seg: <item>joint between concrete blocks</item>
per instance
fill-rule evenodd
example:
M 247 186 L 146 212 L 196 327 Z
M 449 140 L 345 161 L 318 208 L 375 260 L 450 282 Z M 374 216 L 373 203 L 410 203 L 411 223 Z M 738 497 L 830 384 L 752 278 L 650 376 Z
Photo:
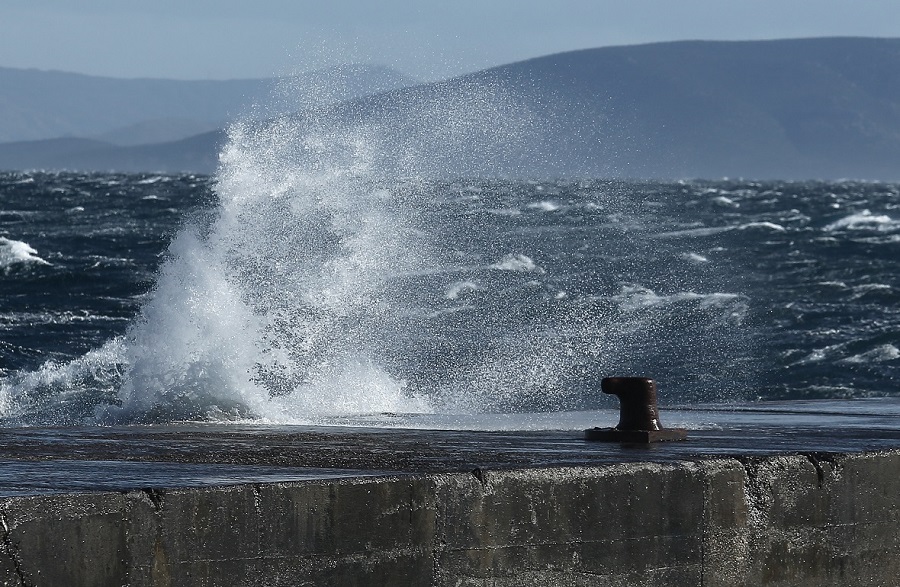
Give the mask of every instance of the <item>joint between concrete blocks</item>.
M 475 467 L 471 472 L 475 479 L 481 484 L 482 490 L 486 489 L 487 483 L 484 471 L 479 467 Z
M 816 470 L 818 482 L 818 486 L 821 490 L 829 481 L 835 479 L 839 476 L 840 464 L 834 454 L 820 452 L 800 453 L 806 457 Z M 822 465 L 823 462 L 831 465 L 831 471 L 827 473 Z
M 771 492 L 771 487 L 766 485 L 765 476 L 761 474 L 760 468 L 766 462 L 766 458 L 756 457 L 739 457 L 735 459 L 743 466 L 745 474 L 745 485 L 744 489 L 748 512 L 748 521 L 751 526 L 761 527 L 767 525 L 769 514 L 773 498 Z
M 251 489 L 255 513 L 259 516 L 261 515 L 262 507 L 262 503 L 261 484 L 252 484 L 250 488 Z
M 24 570 L 21 558 L 18 549 L 13 542 L 5 510 L 0 510 L 0 523 L 2 523 L 2 544 L 3 548 L 12 561 L 14 568 L 16 574 L 22 587 L 32 587 L 32 584 L 28 582 Z
M 153 506 L 155 513 L 159 513 L 163 508 L 164 491 L 153 488 L 143 488 L 141 491 L 149 500 Z

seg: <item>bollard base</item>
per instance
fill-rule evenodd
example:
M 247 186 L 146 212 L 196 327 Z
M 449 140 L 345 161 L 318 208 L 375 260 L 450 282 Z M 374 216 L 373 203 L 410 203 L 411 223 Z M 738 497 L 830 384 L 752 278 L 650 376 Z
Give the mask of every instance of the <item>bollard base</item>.
M 590 441 L 633 443 L 647 444 L 658 442 L 687 440 L 687 430 L 679 428 L 669 428 L 658 430 L 620 430 L 616 428 L 600 428 L 596 427 L 584 430 L 584 439 Z

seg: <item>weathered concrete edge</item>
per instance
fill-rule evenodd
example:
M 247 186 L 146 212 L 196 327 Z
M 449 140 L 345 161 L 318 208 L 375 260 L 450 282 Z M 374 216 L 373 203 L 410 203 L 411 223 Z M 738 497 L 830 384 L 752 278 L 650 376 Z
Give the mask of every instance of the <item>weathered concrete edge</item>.
M 0 579 L 3 585 L 599 585 L 894 585 L 900 566 L 900 450 L 857 454 L 816 454 L 704 459 L 667 464 L 633 463 L 585 467 L 563 467 L 325 480 L 204 488 L 18 497 L 0 500 Z

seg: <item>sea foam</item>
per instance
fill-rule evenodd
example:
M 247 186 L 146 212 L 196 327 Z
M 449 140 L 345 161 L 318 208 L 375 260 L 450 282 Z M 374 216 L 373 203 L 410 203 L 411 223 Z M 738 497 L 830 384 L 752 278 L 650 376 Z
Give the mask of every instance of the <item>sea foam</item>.
M 38 256 L 37 251 L 26 242 L 0 237 L 0 270 L 7 270 L 17 264 L 27 264 L 50 265 L 50 263 Z
M 894 220 L 889 216 L 882 214 L 873 214 L 867 209 L 860 212 L 852 214 L 830 223 L 824 227 L 825 231 L 830 232 L 844 230 L 866 230 L 891 231 L 900 229 L 900 221 Z

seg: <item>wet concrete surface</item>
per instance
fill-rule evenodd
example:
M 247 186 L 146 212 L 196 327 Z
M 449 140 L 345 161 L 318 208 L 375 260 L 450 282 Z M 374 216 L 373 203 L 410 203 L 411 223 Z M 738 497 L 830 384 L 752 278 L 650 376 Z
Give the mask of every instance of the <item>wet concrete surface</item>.
M 594 426 L 606 427 L 615 425 L 614 411 L 576 412 L 551 415 L 484 416 L 451 420 L 419 416 L 384 415 L 370 419 L 367 426 L 286 426 L 202 424 L 151 426 L 40 428 L 8 428 L 0 431 L 0 496 L 105 490 L 122 491 L 147 488 L 210 486 L 315 479 L 589 465 L 636 462 L 672 463 L 715 457 L 746 457 L 785 454 L 824 454 L 874 452 L 900 448 L 900 397 L 871 400 L 767 403 L 733 406 L 696 406 L 662 411 L 664 424 L 688 428 L 688 441 L 641 445 L 584 441 L 583 429 Z M 482 429 L 437 429 L 443 424 Z

